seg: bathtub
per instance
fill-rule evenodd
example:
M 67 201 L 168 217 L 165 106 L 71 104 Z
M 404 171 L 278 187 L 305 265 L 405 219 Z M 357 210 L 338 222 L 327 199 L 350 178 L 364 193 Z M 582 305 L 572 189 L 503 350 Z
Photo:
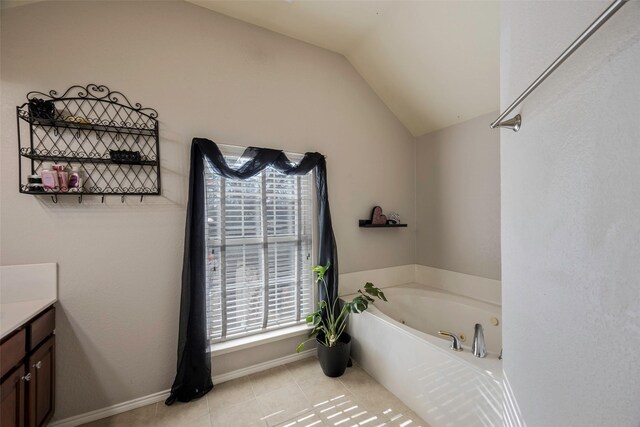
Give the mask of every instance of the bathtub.
M 502 363 L 498 358 L 501 348 L 501 310 L 499 306 L 415 284 L 384 288 L 388 302 L 377 302 L 364 313 L 350 316 L 349 331 L 352 337 L 352 356 L 364 369 L 433 427 L 456 426 L 464 427 L 485 426 L 497 427 L 503 425 Z M 471 349 L 475 323 L 482 323 L 488 355 L 482 359 L 473 356 Z M 450 350 L 450 339 L 438 335 L 438 330 L 446 330 L 464 337 L 462 353 Z

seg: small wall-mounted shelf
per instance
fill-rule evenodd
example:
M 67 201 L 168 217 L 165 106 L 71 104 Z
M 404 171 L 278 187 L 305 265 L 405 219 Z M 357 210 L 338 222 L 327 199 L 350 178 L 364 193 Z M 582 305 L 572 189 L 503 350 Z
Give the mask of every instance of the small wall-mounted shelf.
M 409 225 L 405 224 L 397 224 L 393 223 L 381 224 L 372 224 L 370 220 L 361 220 L 363 219 L 359 220 L 359 227 L 364 228 L 391 228 L 406 227 Z
M 82 200 L 82 195 L 101 195 L 120 195 L 124 202 L 124 196 L 133 195 L 161 195 L 158 113 L 155 109 L 132 103 L 121 92 L 113 91 L 102 85 L 90 84 L 86 86 L 72 86 L 61 95 L 52 90 L 48 93 L 34 92 L 27 93 L 27 102 L 17 107 L 19 170 L 19 191 L 26 194 L 39 195 L 51 195 L 57 203 L 57 195 L 76 195 Z M 45 168 L 45 162 L 54 163 L 66 168 L 79 170 L 82 176 L 82 186 L 73 191 L 64 187 L 51 189 L 33 188 L 27 185 L 27 176 L 40 175 Z

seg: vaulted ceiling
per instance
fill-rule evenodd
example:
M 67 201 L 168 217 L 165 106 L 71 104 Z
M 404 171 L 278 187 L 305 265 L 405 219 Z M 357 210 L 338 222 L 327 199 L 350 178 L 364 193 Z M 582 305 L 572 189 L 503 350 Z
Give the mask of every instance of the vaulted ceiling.
M 388 107 L 413 135 L 417 136 L 497 110 L 499 106 L 499 1 L 477 0 L 191 0 L 186 1 L 223 14 L 344 55 Z M 2 0 L 2 8 L 26 4 L 43 0 Z
M 186 0 L 192 3 L 232 17 L 330 50 L 344 55 L 389 108 L 413 135 L 417 136 L 497 110 L 499 105 L 499 1 L 462 1 L 452 0 L 430 1 L 330 1 L 320 0 L 238 1 Z

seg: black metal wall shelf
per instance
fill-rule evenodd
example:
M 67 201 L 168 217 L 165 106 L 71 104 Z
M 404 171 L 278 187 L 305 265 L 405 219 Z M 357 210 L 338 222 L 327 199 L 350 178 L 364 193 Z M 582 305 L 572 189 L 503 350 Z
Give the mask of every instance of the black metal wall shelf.
M 54 128 L 80 129 L 104 132 L 139 135 L 149 135 L 153 136 L 155 133 L 155 129 L 150 129 L 143 125 L 136 127 L 134 123 L 127 126 L 118 126 L 112 122 L 108 121 L 101 123 L 96 119 L 92 118 L 86 118 L 90 123 L 81 123 L 55 119 L 44 119 L 29 116 L 29 112 L 21 109 L 18 116 L 23 120 L 33 125 L 47 126 Z
M 391 228 L 406 227 L 409 225 L 405 224 L 388 223 L 386 224 L 372 224 L 370 220 L 359 220 L 359 227 L 364 228 Z
M 112 91 L 104 85 L 90 84 L 86 86 L 72 86 L 59 96 L 55 89 L 46 94 L 42 92 L 31 92 L 27 94 L 27 102 L 16 108 L 17 116 L 19 156 L 19 191 L 26 194 L 41 195 L 52 195 L 57 202 L 57 195 L 84 195 L 101 195 L 118 195 L 122 197 L 129 195 L 160 195 L 161 191 L 158 115 L 156 110 L 137 103 L 132 104 L 122 92 Z M 83 187 L 77 191 L 67 191 L 34 189 L 25 184 L 27 175 L 40 174 L 45 168 L 45 162 L 51 162 L 78 169 L 83 175 Z M 127 161 L 115 157 L 114 151 L 128 155 L 135 155 L 135 159 Z
M 154 166 L 158 165 L 158 160 L 150 160 L 142 159 L 141 161 L 134 163 L 119 163 L 114 161 L 109 157 L 83 157 L 59 155 L 53 155 L 45 154 L 47 155 L 29 153 L 28 150 L 23 148 L 21 151 L 22 156 L 33 160 L 37 160 L 42 162 L 47 161 L 70 163 L 96 163 L 130 165 L 139 165 Z

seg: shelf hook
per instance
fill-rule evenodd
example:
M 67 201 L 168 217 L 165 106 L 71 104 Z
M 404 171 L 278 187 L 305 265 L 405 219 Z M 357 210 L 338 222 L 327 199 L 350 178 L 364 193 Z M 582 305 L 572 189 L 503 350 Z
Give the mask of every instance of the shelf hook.
M 82 195 L 79 195 L 79 200 L 78 198 L 80 205 L 82 203 L 83 197 Z
M 140 198 L 140 202 L 142 203 L 144 195 L 141 195 Z
M 105 204 L 104 203 L 105 197 L 104 193 L 101 198 L 101 203 Z
M 52 195 L 51 198 L 53 203 L 56 204 L 58 203 L 57 193 L 56 195 Z
M 121 203 L 124 203 L 125 201 L 125 197 L 123 194 L 121 197 Z

